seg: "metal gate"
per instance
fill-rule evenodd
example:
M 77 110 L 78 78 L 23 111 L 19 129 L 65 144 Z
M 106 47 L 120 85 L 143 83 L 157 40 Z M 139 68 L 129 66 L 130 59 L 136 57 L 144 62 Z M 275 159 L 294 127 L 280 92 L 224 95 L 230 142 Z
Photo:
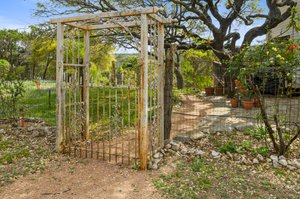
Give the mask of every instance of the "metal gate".
M 155 7 L 117 12 L 110 12 L 73 17 L 69 17 L 51 20 L 52 23 L 57 25 L 57 77 L 56 81 L 57 101 L 57 150 L 81 157 L 88 157 L 130 164 L 133 161 L 139 160 L 141 169 L 146 169 L 148 160 L 154 150 L 163 144 L 163 114 L 164 58 L 164 24 L 172 23 L 172 19 L 165 19 L 155 14 L 161 9 Z M 102 74 L 109 80 L 92 84 L 89 74 L 90 66 L 90 35 L 92 30 L 106 29 L 117 28 L 131 36 L 139 52 L 140 67 L 137 74 L 128 74 L 116 73 L 114 69 L 110 74 Z M 135 36 L 140 34 L 140 40 Z

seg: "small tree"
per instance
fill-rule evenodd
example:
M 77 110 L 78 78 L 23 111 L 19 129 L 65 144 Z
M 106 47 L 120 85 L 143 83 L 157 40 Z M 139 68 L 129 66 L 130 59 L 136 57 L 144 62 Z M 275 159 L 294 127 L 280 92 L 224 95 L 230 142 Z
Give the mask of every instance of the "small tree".
M 230 64 L 229 72 L 238 74 L 238 77 L 242 82 L 245 88 L 253 91 L 257 98 L 260 105 L 260 118 L 264 124 L 274 149 L 279 155 L 285 154 L 291 145 L 300 135 L 300 126 L 297 122 L 292 122 L 288 116 L 280 111 L 280 97 L 285 96 L 291 96 L 293 93 L 293 85 L 295 81 L 296 68 L 300 66 L 300 55 L 298 49 L 298 45 L 292 40 L 284 41 L 270 42 L 263 45 L 247 47 L 237 55 Z M 272 83 L 275 85 L 272 94 L 277 96 L 274 104 L 273 111 L 267 111 L 268 104 L 265 103 L 265 97 L 264 93 L 270 92 L 268 86 Z

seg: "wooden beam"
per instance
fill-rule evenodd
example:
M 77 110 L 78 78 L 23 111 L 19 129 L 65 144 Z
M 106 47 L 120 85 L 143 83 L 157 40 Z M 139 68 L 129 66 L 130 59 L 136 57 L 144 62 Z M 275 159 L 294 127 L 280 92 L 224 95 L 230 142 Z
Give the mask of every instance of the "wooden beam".
M 149 18 L 150 17 L 158 22 L 163 24 L 167 24 L 176 23 L 177 21 L 176 19 L 168 18 L 163 18 L 155 14 L 149 14 Z
M 78 28 L 82 29 L 86 29 L 83 27 L 86 25 L 79 24 L 75 22 L 70 22 L 72 23 L 64 23 L 67 25 Z
M 90 20 L 94 20 L 104 18 L 124 17 L 129 16 L 135 16 L 143 14 L 154 14 L 158 12 L 162 8 L 154 7 L 150 7 L 146 8 L 139 8 L 130 10 L 120 11 L 104 12 L 96 14 L 91 14 L 78 16 L 61 18 L 55 19 L 50 20 L 49 23 L 54 24 L 59 22 L 61 23 L 65 23 L 81 21 Z
M 147 15 L 142 13 L 141 18 L 141 41 L 140 64 L 140 79 L 141 77 L 140 85 L 141 83 L 140 88 L 139 120 L 139 152 L 140 166 L 141 170 L 147 170 L 148 154 L 149 141 L 148 122 L 148 22 Z
M 84 111 L 85 115 L 84 122 L 85 140 L 89 140 L 90 137 L 89 132 L 89 77 L 90 59 L 89 51 L 90 43 L 90 31 L 85 31 L 84 34 L 84 63 L 83 84 L 83 98 L 85 106 L 84 107 Z
M 88 25 L 82 26 L 83 29 L 90 30 L 96 30 L 105 29 L 118 28 L 133 27 L 137 27 L 141 25 L 140 21 L 134 21 L 132 22 L 118 22 L 114 23 L 112 22 L 104 24 L 96 25 Z M 153 21 L 150 22 L 150 23 L 147 24 L 155 24 L 155 22 Z
M 159 142 L 162 148 L 164 145 L 164 88 L 165 80 L 164 82 L 165 71 L 164 56 L 165 52 L 164 47 L 164 26 L 163 24 L 159 24 L 158 27 L 158 103 L 159 107 L 158 112 L 158 128 Z
M 64 99 L 63 80 L 63 68 L 64 48 L 63 43 L 64 37 L 64 29 L 63 24 L 59 23 L 57 23 L 57 37 L 56 58 L 56 150 L 57 152 L 61 152 L 63 151 L 64 131 Z

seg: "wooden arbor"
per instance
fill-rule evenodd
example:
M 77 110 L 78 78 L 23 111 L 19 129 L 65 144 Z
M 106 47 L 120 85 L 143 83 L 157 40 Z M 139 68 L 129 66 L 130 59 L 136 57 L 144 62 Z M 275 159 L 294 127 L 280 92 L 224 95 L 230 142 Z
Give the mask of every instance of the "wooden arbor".
M 139 116 L 138 129 L 139 157 L 141 169 L 146 169 L 147 167 L 149 144 L 149 134 L 148 113 L 149 109 L 148 102 L 148 61 L 149 40 L 150 33 L 149 26 L 154 23 L 157 24 L 157 49 L 156 54 L 158 62 L 158 120 L 157 129 L 159 136 L 160 145 L 163 145 L 164 137 L 164 101 L 163 97 L 164 83 L 164 24 L 173 23 L 173 19 L 166 19 L 157 15 L 159 8 L 155 7 L 151 7 L 117 12 L 108 12 L 70 17 L 60 18 L 51 20 L 50 23 L 57 25 L 57 50 L 56 73 L 57 112 L 56 122 L 57 126 L 56 141 L 56 151 L 63 152 L 64 144 L 66 138 L 64 118 L 64 112 L 65 108 L 64 99 L 64 67 L 71 66 L 83 68 L 83 102 L 84 116 L 83 120 L 84 134 L 84 140 L 90 140 L 89 121 L 89 78 L 90 58 L 89 54 L 90 38 L 90 31 L 95 30 L 119 28 L 124 29 L 131 27 L 140 27 L 140 71 L 139 106 L 138 110 Z M 84 51 L 83 64 L 70 64 L 64 62 L 64 26 L 71 26 L 79 29 L 84 32 Z

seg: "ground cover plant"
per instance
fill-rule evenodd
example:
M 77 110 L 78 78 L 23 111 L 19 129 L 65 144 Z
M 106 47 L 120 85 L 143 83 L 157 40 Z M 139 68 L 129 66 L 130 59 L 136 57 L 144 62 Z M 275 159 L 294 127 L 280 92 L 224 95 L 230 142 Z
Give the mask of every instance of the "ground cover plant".
M 158 178 L 153 181 L 154 186 L 161 191 L 166 198 L 213 198 L 293 198 L 297 198 L 300 189 L 297 186 L 299 179 L 295 179 L 296 176 L 291 175 L 280 169 L 270 170 L 262 167 L 258 167 L 254 170 L 249 167 L 246 167 L 242 165 L 234 165 L 229 163 L 197 158 L 189 160 L 179 160 L 174 171 L 169 174 L 163 174 Z
M 48 127 L 42 127 L 38 123 L 39 128 L 35 125 L 30 127 L 21 129 L 16 127 L 12 127 L 3 121 L 0 121 L 0 186 L 2 186 L 15 181 L 18 177 L 26 175 L 30 173 L 35 173 L 43 170 L 50 158 L 53 151 L 54 138 L 53 134 Z
M 174 156 L 166 160 L 166 166 L 163 166 L 160 177 L 154 179 L 152 184 L 167 198 L 263 198 L 298 198 L 300 191 L 298 186 L 300 182 L 298 173 L 287 170 L 282 167 L 274 168 L 267 160 L 272 153 L 266 145 L 262 136 L 265 136 L 263 132 L 259 129 L 248 129 L 243 132 L 238 132 L 210 134 L 206 139 L 197 141 L 192 144 L 192 147 L 199 148 L 207 153 L 200 157 L 186 156 Z M 297 158 L 299 154 L 298 148 L 300 143 L 296 142 L 289 152 L 289 158 Z M 223 158 L 213 158 L 210 153 L 212 150 L 221 152 Z M 255 164 L 251 161 L 259 156 L 263 159 L 260 164 Z

